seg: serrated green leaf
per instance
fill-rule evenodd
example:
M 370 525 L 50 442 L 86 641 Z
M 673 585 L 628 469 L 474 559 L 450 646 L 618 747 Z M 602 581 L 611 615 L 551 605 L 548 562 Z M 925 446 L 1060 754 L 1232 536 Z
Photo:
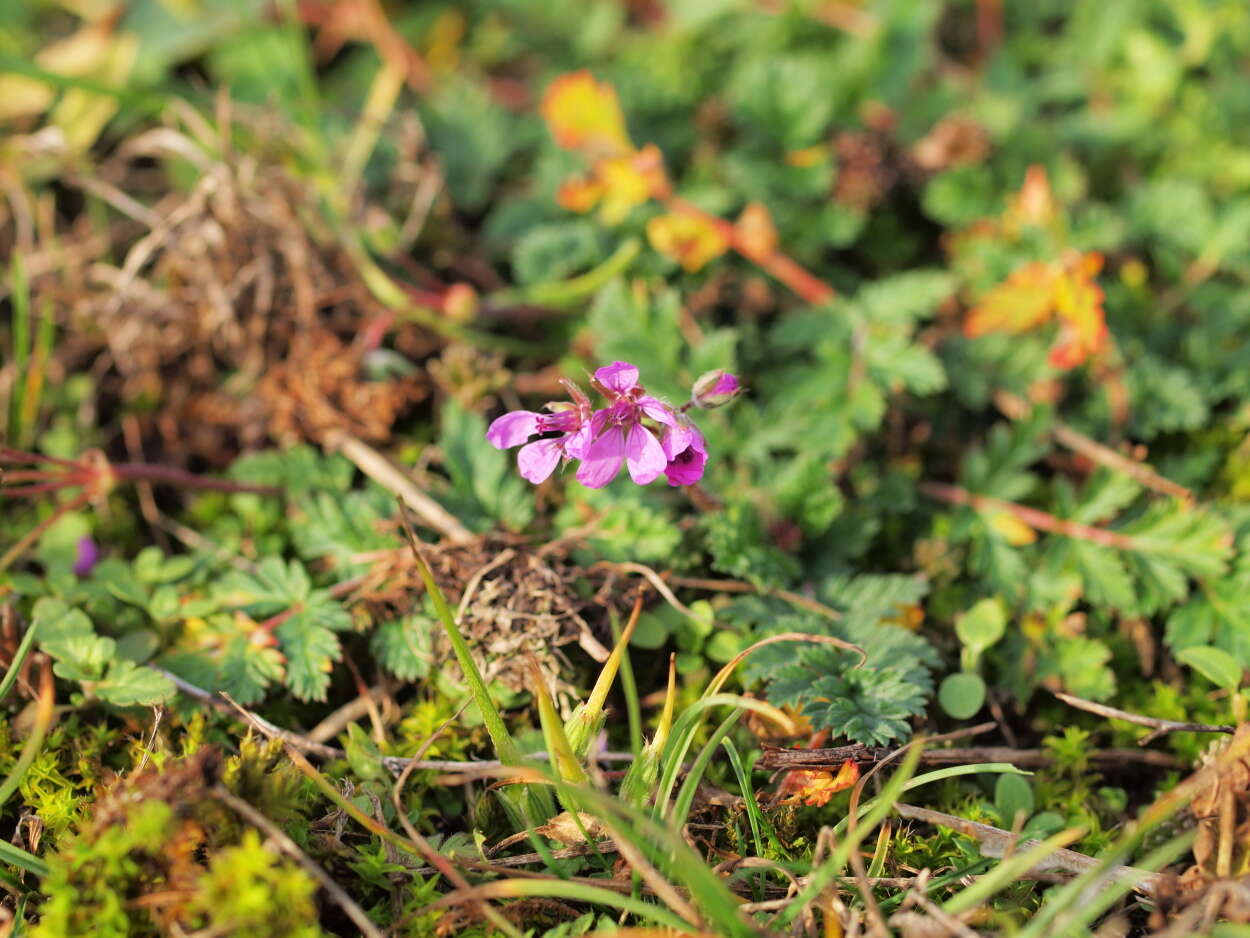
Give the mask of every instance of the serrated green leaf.
M 474 530 L 486 531 L 500 522 L 516 531 L 525 527 L 534 517 L 533 489 L 517 475 L 513 462 L 516 455 L 495 449 L 485 438 L 487 426 L 481 415 L 468 412 L 452 399 L 444 405 L 441 415 L 440 447 L 454 488 L 445 500 L 449 509 Z
M 1192 646 L 1177 653 L 1177 659 L 1193 668 L 1217 686 L 1230 691 L 1238 690 L 1242 680 L 1243 668 L 1232 655 L 1221 649 L 1211 646 Z
M 410 681 L 427 676 L 433 661 L 433 637 L 438 624 L 431 618 L 423 614 L 414 613 L 378 626 L 371 637 L 370 646 L 379 663 L 398 678 Z
M 94 692 L 100 699 L 117 706 L 150 706 L 166 702 L 174 696 L 176 689 L 172 681 L 152 668 L 139 665 L 125 659 L 115 659 L 109 668 L 104 680 L 93 687 Z

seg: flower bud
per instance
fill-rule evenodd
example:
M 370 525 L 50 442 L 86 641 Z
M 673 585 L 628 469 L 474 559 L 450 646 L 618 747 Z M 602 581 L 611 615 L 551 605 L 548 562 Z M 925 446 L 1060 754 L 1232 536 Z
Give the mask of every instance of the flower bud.
M 451 285 L 447 290 L 442 299 L 442 309 L 446 316 L 456 323 L 467 323 L 473 320 L 478 311 L 479 305 L 477 293 L 472 286 L 466 283 L 459 282 Z
M 730 402 L 743 391 L 737 377 L 723 369 L 715 369 L 704 374 L 697 379 L 692 387 L 691 400 L 698 408 L 708 409 L 718 407 Z

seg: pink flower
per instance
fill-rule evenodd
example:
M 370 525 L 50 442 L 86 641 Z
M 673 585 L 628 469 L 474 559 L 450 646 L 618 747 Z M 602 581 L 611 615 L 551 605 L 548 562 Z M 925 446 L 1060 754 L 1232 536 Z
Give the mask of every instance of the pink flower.
M 518 467 L 523 478 L 535 484 L 540 483 L 548 478 L 562 459 L 582 458 L 590 442 L 592 413 L 589 398 L 572 382 L 562 381 L 573 401 L 551 403 L 546 406 L 551 413 L 543 414 L 527 411 L 512 412 L 495 419 L 487 430 L 486 439 L 498 449 L 506 449 L 524 443 L 535 435 L 556 431 L 560 435 L 527 443 L 518 451 Z
M 662 446 L 667 462 L 664 471 L 670 486 L 692 485 L 698 482 L 703 476 L 707 460 L 706 443 L 700 432 L 693 425 L 683 421 L 677 425 L 666 428 L 662 442 Z
M 639 370 L 630 363 L 618 361 L 596 370 L 590 384 L 606 399 L 606 406 L 594 411 L 587 396 L 573 383 L 563 381 L 572 401 L 546 405 L 547 414 L 520 410 L 499 417 L 490 426 L 485 436 L 499 450 L 521 445 L 517 460 L 522 477 L 536 484 L 547 479 L 562 462 L 580 461 L 575 478 L 589 488 L 601 488 L 611 482 L 625 465 L 634 483 L 647 485 L 663 474 L 671 486 L 691 485 L 702 479 L 707 461 L 706 441 L 685 413 L 693 406 L 720 406 L 742 391 L 736 378 L 720 369 L 698 379 L 691 401 L 677 410 L 647 392 L 639 382 Z
M 649 394 L 638 383 L 638 369 L 626 362 L 615 362 L 596 371 L 593 382 L 610 402 L 608 407 L 595 413 L 592 422 L 593 441 L 584 456 L 575 477 L 587 487 L 598 488 L 605 486 L 619 473 L 622 464 L 626 465 L 632 480 L 639 485 L 647 485 L 665 471 L 668 460 L 655 434 L 642 423 L 646 417 L 668 426 L 676 425 L 677 419 L 673 409 Z
M 100 557 L 100 551 L 98 546 L 90 536 L 82 536 L 76 543 L 76 560 L 72 567 L 72 572 L 79 577 L 84 577 L 90 574 Z

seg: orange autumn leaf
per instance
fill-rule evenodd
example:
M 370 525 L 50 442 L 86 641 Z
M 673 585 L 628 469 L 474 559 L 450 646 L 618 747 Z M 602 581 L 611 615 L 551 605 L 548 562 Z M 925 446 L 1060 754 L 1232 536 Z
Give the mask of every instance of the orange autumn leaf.
M 702 268 L 707 262 L 723 254 L 729 247 L 729 239 L 723 231 L 709 219 L 685 212 L 664 214 L 651 219 L 647 226 L 648 239 L 655 250 L 679 262 L 687 272 L 695 272 Z
M 556 194 L 556 201 L 562 207 L 568 210 L 584 214 L 594 208 L 603 195 L 603 186 L 600 181 L 592 177 L 573 177 L 564 181 L 559 187 Z
M 569 149 L 585 149 L 595 154 L 608 156 L 628 153 L 634 149 L 627 132 L 624 117 L 614 88 L 609 84 L 597 81 L 589 71 L 584 69 L 557 77 L 546 89 L 541 102 L 540 111 L 559 146 Z
M 1064 370 L 1077 366 L 1102 350 L 1109 338 L 1103 306 L 1104 294 L 1094 279 L 1102 267 L 1103 259 L 1099 253 L 1091 252 L 1082 256 L 1068 267 L 1055 284 L 1055 310 L 1060 322 L 1060 335 L 1050 352 L 1049 361 L 1053 367 Z
M 1055 221 L 1059 212 L 1059 206 L 1054 196 L 1046 169 L 1035 163 L 1027 169 L 1024 182 L 1018 194 L 1010 200 L 1008 208 L 1004 215 L 1004 222 L 1008 228 L 1023 226 L 1045 227 Z
M 1003 283 L 989 291 L 969 312 L 964 324 L 964 334 L 971 339 L 993 332 L 1017 334 L 1034 329 L 1046 322 L 1053 314 L 1056 271 L 1053 265 L 1035 261 L 1017 269 Z
M 760 202 L 750 202 L 743 210 L 735 225 L 734 239 L 736 248 L 745 256 L 751 259 L 768 258 L 776 252 L 778 244 L 778 234 L 768 209 Z
M 623 220 L 633 208 L 650 200 L 654 195 L 667 187 L 662 158 L 658 149 L 654 144 L 649 144 L 636 153 L 599 160 L 594 169 L 594 175 L 601 187 L 603 201 L 601 215 L 606 224 L 616 224 Z
M 860 775 L 858 763 L 846 759 L 836 774 L 825 770 L 795 770 L 788 773 L 781 787 L 782 793 L 787 794 L 786 803 L 802 803 L 808 806 L 818 807 L 826 805 L 835 793 L 851 788 L 856 784 Z
M 1050 351 L 1049 362 L 1054 367 L 1064 371 L 1080 365 L 1105 347 L 1108 337 L 1103 306 L 1104 293 L 1094 280 L 1103 265 L 1102 255 L 1095 252 L 1081 254 L 1072 251 L 1063 261 L 1048 263 L 1032 262 L 1016 270 L 1003 283 L 989 291 L 969 312 L 964 324 L 965 335 L 974 338 L 993 332 L 1019 334 L 1036 328 L 1054 319 L 1059 324 L 1059 335 Z
M 1024 546 L 1036 542 L 1038 536 L 1036 530 L 1015 516 L 1005 511 L 998 511 L 989 516 L 989 525 L 1010 545 L 1014 547 Z

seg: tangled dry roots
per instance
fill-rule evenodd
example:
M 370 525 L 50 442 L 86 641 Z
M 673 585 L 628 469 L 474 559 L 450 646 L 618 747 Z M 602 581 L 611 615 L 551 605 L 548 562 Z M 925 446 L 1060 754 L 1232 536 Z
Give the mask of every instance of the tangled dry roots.
M 268 442 L 319 441 L 333 429 L 370 441 L 385 441 L 397 416 L 428 393 L 424 374 L 370 382 L 363 373 L 373 323 L 387 322 L 388 314 L 371 296 L 343 248 L 328 233 L 314 210 L 318 197 L 273 160 L 235 153 L 223 139 L 198 140 L 168 128 L 135 137 L 89 177 L 69 181 L 117 209 L 106 224 L 79 221 L 72 230 L 44 234 L 31 259 L 34 302 L 56 311 L 69 339 L 59 350 L 65 373 L 87 369 L 97 378 L 102 399 L 146 412 L 144 438 L 159 438 L 164 455 L 180 461 L 191 455 L 220 465 L 239 450 Z M 190 188 L 177 188 L 165 172 L 153 168 L 153 156 L 196 171 Z M 433 351 L 434 345 L 414 328 L 403 338 L 409 354 Z M 53 234 L 59 243 L 58 264 L 39 263 L 52 248 Z M 146 193 L 143 203 L 126 193 Z
M 536 549 L 520 539 L 494 535 L 461 542 L 451 542 L 425 548 L 425 554 L 437 581 L 459 613 L 457 618 L 483 674 L 517 692 L 531 685 L 527 664 L 532 654 L 553 688 L 572 693 L 561 679 L 561 649 L 575 642 L 597 658 L 607 655 L 595 635 L 606 633 L 606 608 L 620 589 L 614 589 L 610 574 L 578 566 L 565 551 Z M 420 577 L 408 550 L 380 551 L 357 597 L 377 622 L 413 611 L 423 592 Z M 439 631 L 433 653 L 437 667 L 454 666 L 450 647 Z

